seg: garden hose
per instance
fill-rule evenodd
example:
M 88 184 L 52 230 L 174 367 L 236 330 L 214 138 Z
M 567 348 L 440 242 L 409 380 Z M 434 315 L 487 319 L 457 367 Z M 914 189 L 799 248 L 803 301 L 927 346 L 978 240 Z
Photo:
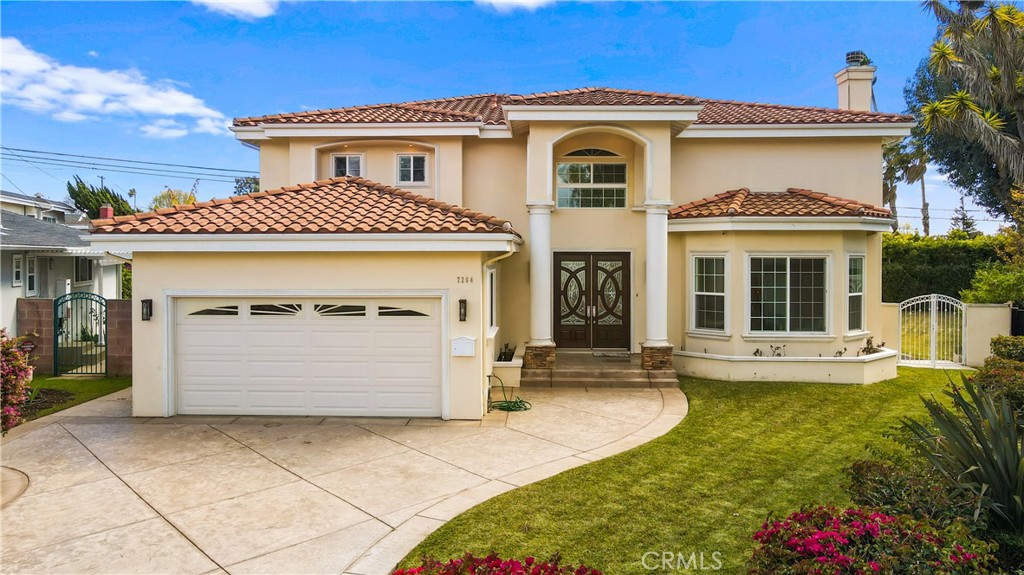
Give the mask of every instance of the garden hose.
M 505 387 L 501 378 L 495 375 L 488 375 L 489 384 L 492 377 L 498 380 L 502 390 L 503 400 L 491 402 L 491 408 L 508 412 L 515 412 L 526 411 L 532 408 L 530 403 L 518 396 L 513 400 L 509 400 Z

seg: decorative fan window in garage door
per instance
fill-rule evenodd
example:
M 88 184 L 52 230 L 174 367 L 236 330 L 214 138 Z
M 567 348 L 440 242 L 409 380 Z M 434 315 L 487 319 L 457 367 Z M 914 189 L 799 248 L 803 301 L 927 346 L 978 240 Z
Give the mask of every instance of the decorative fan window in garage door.
M 316 303 L 313 308 L 315 313 L 318 317 L 366 317 L 366 305 L 341 304 Z
M 229 306 L 221 306 L 203 307 L 194 311 L 189 312 L 188 315 L 193 316 L 239 316 L 239 306 L 235 305 L 231 305 Z
M 281 303 L 277 304 L 250 304 L 250 316 L 275 316 L 294 317 L 301 314 L 303 308 L 302 304 L 292 303 Z

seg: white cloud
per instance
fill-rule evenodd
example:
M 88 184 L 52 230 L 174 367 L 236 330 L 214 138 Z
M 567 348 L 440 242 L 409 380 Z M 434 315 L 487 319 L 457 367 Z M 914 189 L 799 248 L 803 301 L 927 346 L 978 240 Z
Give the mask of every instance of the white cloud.
M 93 58 L 99 57 L 99 53 L 98 52 L 94 50 L 91 50 L 87 52 L 87 55 Z
M 170 119 L 159 119 L 150 124 L 140 127 L 141 132 L 148 137 L 164 139 L 172 139 L 182 137 L 189 133 L 188 128 L 182 124 Z
M 276 13 L 280 0 L 191 0 L 193 4 L 204 6 L 211 11 L 235 17 L 244 20 L 253 20 L 270 16 Z
M 523 9 L 532 12 L 540 8 L 554 3 L 555 0 L 475 0 L 478 5 L 487 5 L 492 7 L 497 11 L 503 13 L 508 13 L 519 9 Z
M 4 54 L 0 69 L 0 96 L 5 104 L 49 115 L 59 121 L 76 122 L 108 116 L 144 117 L 152 121 L 141 129 L 144 134 L 157 137 L 180 137 L 190 133 L 227 134 L 227 119 L 222 113 L 208 106 L 200 99 L 178 88 L 174 82 L 167 80 L 150 81 L 138 70 L 106 70 L 62 64 L 50 57 L 31 50 L 14 37 L 0 38 L 0 51 Z M 194 123 L 190 127 L 171 118 L 189 119 Z M 173 121 L 177 126 L 169 127 L 164 120 Z

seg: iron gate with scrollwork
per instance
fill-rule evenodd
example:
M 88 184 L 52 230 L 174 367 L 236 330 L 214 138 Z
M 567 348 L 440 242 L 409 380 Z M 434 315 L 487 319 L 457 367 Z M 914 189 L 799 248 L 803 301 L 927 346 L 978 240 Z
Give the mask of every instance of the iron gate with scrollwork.
M 930 294 L 915 297 L 900 303 L 898 315 L 899 335 L 899 364 L 908 366 L 957 367 L 964 365 L 966 356 L 966 317 L 963 303 L 955 298 L 939 294 Z
M 107 303 L 105 298 L 94 293 L 82 292 L 72 292 L 54 299 L 54 374 L 95 375 L 105 375 L 107 371 Z

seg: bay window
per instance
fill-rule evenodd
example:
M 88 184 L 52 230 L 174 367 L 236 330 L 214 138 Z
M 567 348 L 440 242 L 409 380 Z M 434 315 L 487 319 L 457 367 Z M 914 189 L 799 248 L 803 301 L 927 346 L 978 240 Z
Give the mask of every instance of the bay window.
M 848 332 L 864 331 L 864 256 L 852 255 L 848 259 Z

